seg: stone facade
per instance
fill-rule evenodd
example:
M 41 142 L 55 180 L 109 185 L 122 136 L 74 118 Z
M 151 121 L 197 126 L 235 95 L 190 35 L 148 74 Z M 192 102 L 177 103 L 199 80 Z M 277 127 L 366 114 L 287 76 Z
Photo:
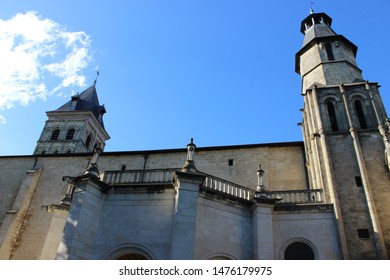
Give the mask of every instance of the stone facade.
M 186 149 L 157 150 L 151 151 L 102 152 L 109 137 L 104 127 L 102 116 L 106 110 L 98 102 L 95 84 L 56 110 L 47 113 L 48 119 L 33 155 L 0 157 L 0 259 L 163 259 L 388 259 L 390 250 L 390 173 L 388 160 L 390 152 L 389 123 L 376 83 L 364 81 L 355 59 L 357 48 L 344 37 L 335 33 L 330 27 L 331 18 L 323 13 L 311 13 L 302 23 L 301 31 L 305 35 L 303 47 L 296 55 L 296 71 L 303 77 L 302 92 L 304 102 L 302 128 L 304 142 L 293 142 L 196 148 L 192 140 Z

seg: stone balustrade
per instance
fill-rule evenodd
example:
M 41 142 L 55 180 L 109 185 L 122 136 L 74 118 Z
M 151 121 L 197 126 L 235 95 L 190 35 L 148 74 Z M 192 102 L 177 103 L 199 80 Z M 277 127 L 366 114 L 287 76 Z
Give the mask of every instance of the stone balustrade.
M 286 203 L 293 204 L 317 203 L 324 203 L 323 194 L 323 190 L 321 189 L 312 189 L 308 190 L 306 189 L 304 190 L 293 190 L 275 191 L 269 192 L 270 199 L 271 198 L 276 198 L 278 197 L 283 199 L 279 203 L 288 204 Z
M 102 179 L 105 183 L 113 185 L 122 184 L 168 184 L 172 182 L 174 176 L 174 172 L 179 169 L 149 169 L 147 170 L 134 170 L 112 171 L 105 171 L 103 174 L 103 179 Z
M 245 187 L 225 180 L 206 174 L 202 174 L 206 176 L 202 186 L 203 188 L 220 192 L 221 193 L 227 194 L 234 197 L 239 198 L 250 201 L 253 198 L 254 194 L 254 190 Z
M 103 172 L 102 179 L 104 182 L 110 185 L 151 185 L 172 184 L 175 172 L 181 169 L 149 169 L 147 170 L 130 170 L 108 171 Z M 216 192 L 247 201 L 251 201 L 255 194 L 255 190 L 219 178 L 199 171 L 198 174 L 204 175 L 205 179 L 202 185 L 203 189 Z M 323 189 L 305 189 L 303 190 L 295 190 L 273 191 L 268 192 L 269 198 L 281 198 L 283 199 L 277 203 L 284 204 L 296 204 L 319 203 L 324 203 L 323 193 Z

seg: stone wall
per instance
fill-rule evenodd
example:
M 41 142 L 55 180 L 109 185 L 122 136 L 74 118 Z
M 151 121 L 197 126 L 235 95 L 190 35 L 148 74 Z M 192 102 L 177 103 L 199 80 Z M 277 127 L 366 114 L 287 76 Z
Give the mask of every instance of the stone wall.
M 24 221 L 18 244 L 13 250 L 12 259 L 54 259 L 56 251 L 53 247 L 63 248 L 64 236 L 61 235 L 67 218 L 65 212 L 50 213 L 44 206 L 59 204 L 68 183 L 62 181 L 63 176 L 77 176 L 83 174 L 91 158 L 90 154 L 79 155 L 65 154 L 63 155 L 51 155 L 8 157 L 0 157 L 0 184 L 3 213 L 10 208 L 26 173 L 34 164 L 42 170 Z M 89 239 L 84 241 L 94 248 L 90 253 L 86 253 L 83 257 L 92 259 L 115 258 L 121 252 L 132 248 L 143 252 L 151 258 L 162 259 L 170 257 L 175 198 L 174 188 L 166 188 L 163 192 L 148 192 L 132 194 L 113 192 L 105 194 L 100 214 L 95 217 L 91 209 L 89 218 L 95 220 L 96 233 L 92 246 Z M 264 184 L 272 190 L 283 189 L 307 189 L 302 143 L 272 144 L 224 147 L 197 148 L 194 158 L 196 167 L 201 171 L 248 187 L 255 188 L 257 181 L 256 173 L 259 162 L 266 172 Z M 230 258 L 247 259 L 253 256 L 250 248 L 251 236 L 251 214 L 249 210 L 200 197 L 196 217 L 196 229 L 194 258 L 210 258 L 224 252 Z M 109 153 L 103 153 L 99 160 L 99 170 L 143 169 L 164 168 L 180 168 L 184 163 L 186 156 L 186 149 L 173 150 Z M 226 225 L 228 230 L 221 232 L 219 227 L 213 226 L 215 222 L 221 226 Z M 219 234 L 223 235 L 224 239 L 218 239 Z M 82 242 L 74 248 L 82 247 Z M 221 250 L 224 243 L 228 246 Z M 228 242 L 222 241 L 228 237 Z
M 372 232 L 371 222 L 369 217 L 366 197 L 362 186 L 357 186 L 355 177 L 361 177 L 356 159 L 356 154 L 353 145 L 352 139 L 350 135 L 335 135 L 328 137 L 334 175 L 335 181 L 335 192 L 338 198 L 340 208 L 344 224 L 344 229 L 347 240 L 347 246 L 350 258 L 355 259 L 370 259 L 376 257 L 375 246 L 372 239 L 362 239 L 358 237 L 358 229 L 367 229 Z
M 58 204 L 65 190 L 66 183 L 61 180 L 64 175 L 75 176 L 83 172 L 89 160 L 89 156 L 73 156 L 69 155 L 65 156 L 57 155 L 59 156 L 46 156 L 37 158 L 33 156 L 17 157 L 0 157 L 0 164 L 3 168 L 0 169 L 0 175 L 1 181 L 0 190 L 2 194 L 1 199 L 7 198 L 4 204 L 2 203 L 0 207 L 4 207 L 9 208 L 13 203 L 16 195 L 20 188 L 21 182 L 25 176 L 26 172 L 33 167 L 35 162 L 36 168 L 43 168 L 26 215 L 23 221 L 23 225 L 20 238 L 16 246 L 13 250 L 12 259 L 40 259 L 41 255 L 51 222 L 52 218 L 52 214 L 42 209 L 42 206 L 52 204 Z M 54 259 L 53 255 L 50 259 Z
M 313 250 L 316 258 L 323 260 L 337 260 L 342 258 L 341 255 L 333 211 L 324 207 L 324 209 L 318 208 L 301 209 L 297 211 L 290 211 L 282 210 L 274 211 L 273 220 L 274 244 L 274 253 L 275 259 L 284 259 L 284 252 L 288 245 L 294 242 L 302 242 L 308 244 Z
M 33 167 L 34 163 L 34 158 L 30 157 L 0 157 L 0 227 L 2 223 L 7 211 L 12 209 L 12 205 L 19 190 L 21 184 L 25 176 L 27 171 Z
M 251 221 L 251 213 L 249 209 L 238 204 L 231 204 L 227 201 L 221 201 L 216 199 L 212 199 L 206 196 L 202 196 L 199 200 L 196 233 L 196 240 L 195 259 L 227 258 L 232 259 L 252 259 Z
M 381 136 L 376 133 L 368 133 L 360 136 L 360 140 L 363 152 L 364 159 L 365 161 L 371 189 L 377 213 L 387 250 L 387 252 L 390 252 L 390 181 L 390 172 L 386 167 L 384 161 L 384 147 Z
M 254 189 L 257 184 L 257 174 L 258 164 L 262 164 L 262 169 L 265 170 L 264 179 L 264 184 L 272 190 L 303 189 L 308 188 L 304 160 L 303 143 L 299 142 L 293 143 L 267 144 L 235 146 L 198 148 L 195 152 L 194 159 L 196 167 L 198 170 L 223 179 Z M 181 168 L 184 164 L 186 157 L 186 150 L 149 151 L 124 153 L 106 153 L 101 156 L 99 163 L 99 167 L 100 171 L 107 170 L 120 170 L 124 165 L 126 169 L 147 169 L 174 168 Z M 230 160 L 233 165 L 228 165 Z
M 94 246 L 95 251 L 92 255 L 92 259 L 100 259 L 105 258 L 111 253 L 110 257 L 119 257 L 119 255 L 114 256 L 113 248 L 125 248 L 129 251 L 136 249 L 144 248 L 153 258 L 160 259 L 168 259 L 172 230 L 172 220 L 174 209 L 174 190 L 171 188 L 159 193 L 155 192 L 127 193 L 113 192 L 107 193 L 105 204 L 100 218 L 99 228 L 96 235 Z

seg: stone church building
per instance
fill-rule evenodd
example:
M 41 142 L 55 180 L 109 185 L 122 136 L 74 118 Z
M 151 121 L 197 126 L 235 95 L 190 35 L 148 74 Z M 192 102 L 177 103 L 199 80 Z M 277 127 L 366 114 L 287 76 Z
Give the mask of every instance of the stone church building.
M 356 61 L 357 46 L 331 28 L 332 19 L 326 14 L 311 12 L 301 23 L 301 31 L 304 35 L 303 45 L 296 55 L 296 72 L 302 77 L 303 119 L 301 123 L 303 134 L 303 142 L 292 142 L 197 148 L 192 138 L 186 148 L 144 151 L 104 152 L 105 143 L 109 138 L 103 120 L 106 109 L 99 102 L 95 83 L 57 109 L 47 112 L 47 119 L 33 155 L 17 156 L 0 156 L 0 259 L 7 259 L 202 259 L 389 259 L 390 248 L 390 123 L 380 96 L 378 83 L 364 80 Z

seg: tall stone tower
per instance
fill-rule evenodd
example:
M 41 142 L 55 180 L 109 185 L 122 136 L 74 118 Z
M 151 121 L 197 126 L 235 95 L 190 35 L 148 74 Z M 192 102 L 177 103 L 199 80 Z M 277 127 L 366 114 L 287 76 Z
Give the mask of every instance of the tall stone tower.
M 99 104 L 95 81 L 93 85 L 88 88 L 81 93 L 71 97 L 72 99 L 56 110 L 47 112 L 48 119 L 35 148 L 34 154 L 78 153 L 92 152 L 98 145 L 102 149 L 104 149 L 105 141 L 110 138 L 104 127 L 103 116 L 106 111 L 104 107 Z
M 389 129 L 387 116 L 379 92 L 377 83 L 364 80 L 356 61 L 357 47 L 343 36 L 335 33 L 331 27 L 332 20 L 326 13 L 315 13 L 311 10 L 310 15 L 301 22 L 301 31 L 304 35 L 303 46 L 296 55 L 296 72 L 302 76 L 302 93 L 304 101 L 302 129 L 303 129 L 309 179 L 311 188 L 323 188 L 326 198 L 326 202 L 333 203 L 341 248 L 344 259 L 387 259 L 390 249 L 390 174 L 388 162 L 389 152 Z

